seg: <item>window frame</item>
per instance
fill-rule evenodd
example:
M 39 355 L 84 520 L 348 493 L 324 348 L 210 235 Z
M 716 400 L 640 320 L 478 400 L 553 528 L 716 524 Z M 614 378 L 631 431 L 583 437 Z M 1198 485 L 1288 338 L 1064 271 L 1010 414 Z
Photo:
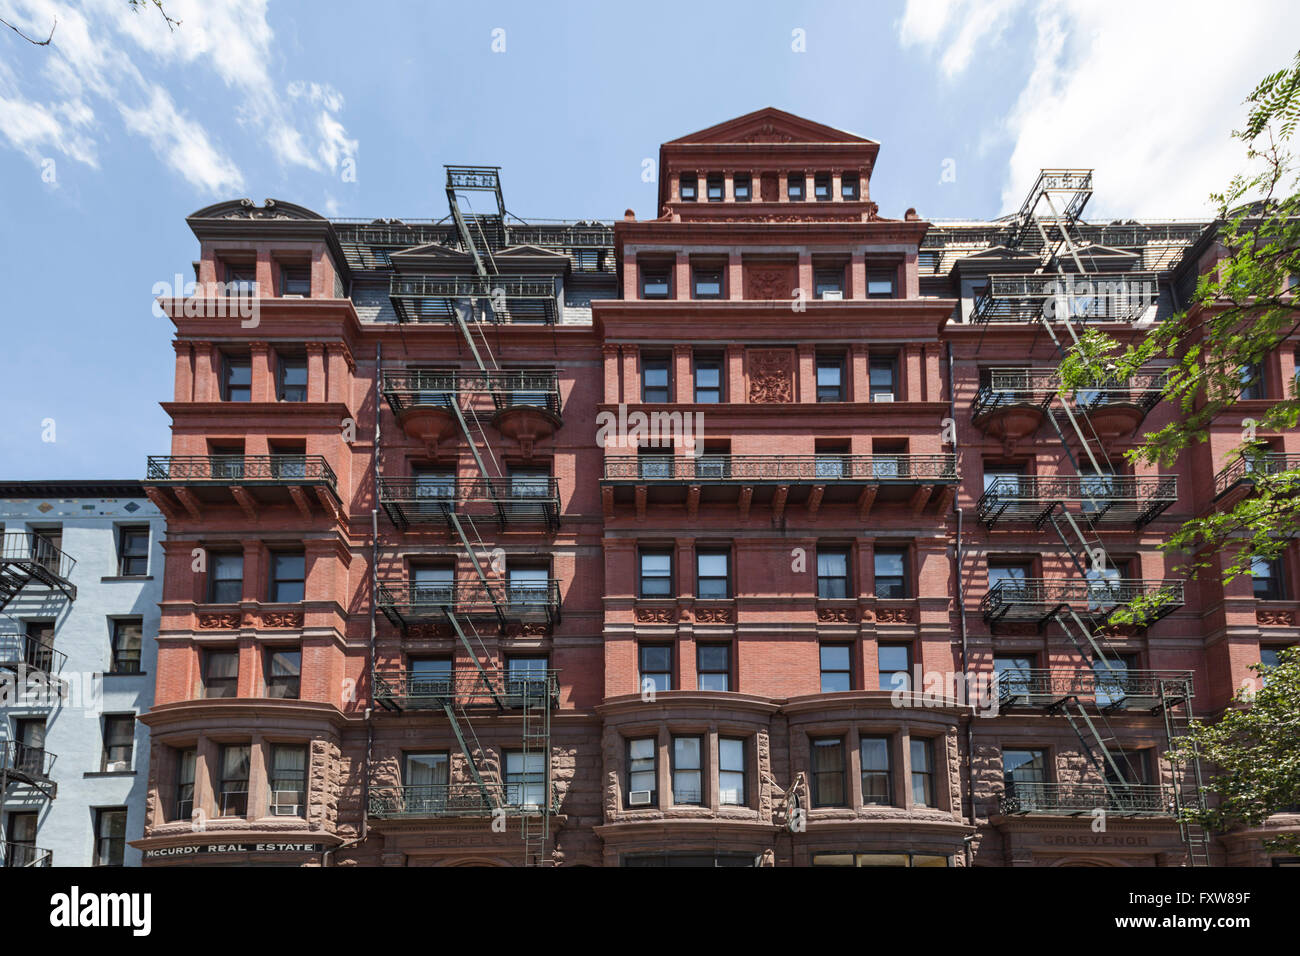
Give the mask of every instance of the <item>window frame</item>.
M 810 738 L 810 776 L 811 804 L 815 808 L 848 806 L 847 765 L 845 750 L 845 741 L 843 736 L 832 736 Z M 837 748 L 839 757 L 839 769 L 823 770 L 816 769 L 817 763 L 814 755 L 818 752 L 817 747 L 828 747 L 832 745 Z M 839 797 L 837 802 L 828 801 L 822 792 L 822 777 L 837 774 L 839 777 Z
M 298 404 L 307 402 L 308 398 L 309 369 L 307 356 L 294 353 L 285 354 L 277 351 L 276 356 L 276 401 Z M 290 385 L 286 381 L 286 372 L 301 368 L 302 374 L 302 383 Z M 288 397 L 290 388 L 296 393 L 301 389 L 301 398 Z
M 661 675 L 665 678 L 667 686 L 659 687 L 656 681 L 654 692 L 674 690 L 674 646 L 670 643 L 646 641 L 638 643 L 637 650 L 638 675 L 637 682 L 637 693 L 644 693 L 644 682 L 647 676 L 656 676 Z M 645 670 L 645 656 L 646 651 L 667 651 L 667 670 Z
M 864 806 L 896 806 L 893 787 L 893 754 L 892 750 L 893 740 L 892 736 L 881 734 L 860 735 L 859 742 L 859 750 L 862 796 Z M 884 760 L 884 769 L 873 767 L 868 769 L 866 746 L 875 743 L 883 744 Z M 883 776 L 884 784 L 884 800 L 868 799 L 868 776 L 875 780 Z
M 692 364 L 693 380 L 693 401 L 697 404 L 722 404 L 725 400 L 725 362 L 722 357 L 714 355 L 704 355 L 702 356 L 693 356 Z M 717 372 L 717 385 L 712 387 L 700 385 L 700 370 L 712 370 Z M 701 393 L 715 392 L 717 397 L 712 400 L 701 398 Z
M 645 404 L 665 404 L 673 402 L 673 363 L 671 357 L 655 353 L 641 355 L 641 373 L 640 377 L 641 395 L 641 402 Z M 665 384 L 652 386 L 648 384 L 649 373 L 660 371 L 662 366 Z M 657 394 L 661 388 L 663 393 L 663 398 L 651 397 L 652 390 Z
M 110 658 L 108 674 L 143 674 L 143 651 L 144 643 L 142 618 L 113 618 L 110 638 Z M 121 665 L 131 662 L 131 655 L 123 653 L 124 649 L 122 641 L 124 630 L 131 627 L 136 627 L 137 646 L 134 655 L 135 667 L 131 669 Z
M 207 604 L 234 604 L 241 603 L 243 596 L 245 557 L 242 552 L 223 551 L 215 551 L 208 554 L 209 560 L 207 588 Z M 236 582 L 240 593 L 232 600 L 218 600 L 218 595 L 222 582 L 229 586 L 230 582 Z M 217 572 L 220 565 L 225 561 L 238 562 L 239 573 L 238 577 L 219 577 Z
M 852 591 L 852 548 L 845 546 L 833 545 L 831 546 L 818 546 L 816 551 L 817 573 L 817 596 L 819 600 L 843 600 L 855 597 Z M 823 555 L 828 558 L 839 557 L 843 559 L 843 574 L 838 576 L 824 575 L 821 568 Z M 842 594 L 825 593 L 827 590 L 834 591 L 834 587 L 823 587 L 824 582 L 831 584 L 837 582 L 842 585 Z
M 624 804 L 625 809 L 659 808 L 658 776 L 659 760 L 658 737 L 652 736 L 625 737 L 625 753 Z M 644 792 L 639 788 L 633 788 L 633 775 L 641 775 L 649 773 L 652 785 L 649 789 L 650 801 L 644 805 L 632 805 L 630 801 L 631 792 Z M 633 744 L 649 742 L 651 757 L 633 757 Z M 647 760 L 651 763 L 649 768 L 634 769 L 634 762 L 643 763 Z
M 873 579 L 873 592 L 878 600 L 907 600 L 913 597 L 909 564 L 910 550 L 905 546 L 891 546 L 873 549 L 872 561 Z M 882 557 L 900 557 L 902 575 L 880 575 L 880 561 Z M 891 582 L 897 579 L 901 579 L 897 586 L 902 593 L 882 594 L 881 581 Z
M 707 738 L 700 734 L 673 734 L 670 738 L 670 775 L 672 795 L 672 805 L 677 806 L 704 806 L 706 801 L 704 782 L 705 742 Z M 696 800 L 679 799 L 679 791 L 678 778 L 679 774 L 694 775 Z M 694 741 L 696 766 L 681 766 L 678 746 L 678 742 Z
M 263 661 L 263 676 L 264 696 L 272 699 L 295 700 L 301 699 L 302 664 L 302 650 L 300 645 L 269 645 L 264 648 Z M 274 673 L 277 658 L 284 655 L 297 655 L 297 673 L 292 675 L 288 674 L 279 675 Z M 274 692 L 278 689 L 283 689 L 282 693 Z
M 902 691 L 906 692 L 914 690 L 912 678 L 913 667 L 915 663 L 912 642 L 877 642 L 877 670 L 879 689 L 885 691 Z M 902 651 L 906 652 L 906 670 L 900 670 L 896 667 L 884 668 L 881 661 L 882 655 L 887 650 Z M 885 674 L 896 675 L 900 673 L 905 674 L 906 680 L 900 686 L 891 679 L 887 686 L 885 678 Z
M 251 403 L 252 381 L 252 355 L 226 353 L 221 354 L 221 372 L 220 393 L 221 401 L 236 403 Z M 247 384 L 232 383 L 232 373 L 237 369 L 247 368 L 248 380 Z M 231 397 L 236 394 L 241 396 L 247 391 L 247 397 Z
M 119 577 L 148 577 L 148 572 L 151 544 L 151 530 L 148 524 L 136 525 L 126 524 L 118 527 L 118 566 L 117 571 Z M 138 537 L 143 534 L 143 550 L 139 552 L 129 550 L 128 537 Z M 135 571 L 130 569 L 132 561 L 143 561 L 143 570 Z
M 100 773 L 119 773 L 134 772 L 136 713 L 104 713 L 101 731 L 102 745 Z M 125 768 L 110 769 L 111 765 L 125 763 Z
M 127 843 L 127 829 L 129 808 L 125 806 L 95 807 L 95 847 L 94 866 L 108 868 L 123 867 L 125 863 L 125 855 Z M 112 832 L 112 818 L 120 818 L 121 834 L 117 835 Z M 104 833 L 107 826 L 109 834 Z
M 696 547 L 695 552 L 695 597 L 699 600 L 732 600 L 734 595 L 733 581 L 732 548 L 712 546 L 710 547 Z M 724 557 L 726 565 L 725 574 L 720 576 L 715 574 L 707 575 L 702 574 L 701 561 L 703 557 Z M 724 594 L 720 596 L 715 594 L 705 595 L 703 585 L 705 581 L 714 582 L 722 579 L 724 586 Z
M 643 547 L 637 549 L 637 577 L 638 599 L 671 599 L 676 595 L 675 580 L 675 554 L 672 548 Z M 667 574 L 646 574 L 645 559 L 650 557 L 668 558 Z M 647 590 L 646 580 L 662 580 L 667 583 L 663 594 Z
M 306 561 L 305 550 L 287 549 L 283 550 L 272 550 L 269 554 L 268 567 L 267 602 L 279 604 L 297 604 L 305 602 Z M 280 561 L 293 559 L 300 559 L 302 563 L 302 577 L 280 575 Z M 291 585 L 301 585 L 302 597 L 283 597 L 280 592 L 281 587 Z
M 920 807 L 930 809 L 938 809 L 935 774 L 936 776 L 933 738 L 921 737 L 909 736 L 911 802 L 913 807 Z M 923 769 L 917 770 L 917 753 L 924 755 Z M 917 796 L 918 781 L 921 785 L 922 799 L 918 801 Z
M 853 643 L 844 641 L 827 641 L 819 644 L 818 649 L 820 693 L 844 693 L 854 691 Z M 844 668 L 826 667 L 825 653 L 829 650 L 843 650 L 846 659 Z M 827 689 L 827 675 L 834 676 L 843 675 L 848 686 L 841 689 Z
M 201 648 L 201 679 L 202 699 L 226 699 L 238 697 L 239 667 L 240 654 L 238 649 L 218 648 Z M 214 677 L 211 672 L 214 659 L 234 659 L 234 674 Z M 225 682 L 229 682 L 230 693 L 212 694 L 214 680 L 222 682 L 219 686 L 223 688 L 227 686 Z
M 696 643 L 696 657 L 697 689 L 701 691 L 725 693 L 731 692 L 731 670 L 732 658 L 730 642 L 705 641 Z M 706 651 L 715 653 L 720 651 L 724 655 L 725 667 L 721 670 L 714 667 L 705 670 L 703 657 Z M 704 675 L 720 676 L 725 686 L 721 688 L 704 687 Z
M 748 743 L 747 738 L 719 735 L 718 783 L 718 806 L 733 806 L 744 807 L 748 806 Z M 728 775 L 728 780 L 739 777 L 739 799 L 729 800 L 724 796 L 731 788 L 724 787 L 724 775 Z M 740 764 L 739 769 L 727 766 L 726 744 L 735 744 L 739 754 Z

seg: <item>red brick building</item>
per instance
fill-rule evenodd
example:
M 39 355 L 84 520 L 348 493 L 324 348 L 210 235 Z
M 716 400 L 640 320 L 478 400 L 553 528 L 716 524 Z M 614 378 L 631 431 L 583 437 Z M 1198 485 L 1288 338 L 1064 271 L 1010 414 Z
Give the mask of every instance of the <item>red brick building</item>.
M 1052 375 L 1072 329 L 1094 321 L 1123 336 L 1184 303 L 1197 274 L 1219 255 L 1211 223 L 1085 224 L 1079 215 L 1092 187 L 1088 171 L 1046 171 L 1019 217 L 948 224 L 879 216 L 870 185 L 880 144 L 769 108 L 663 144 L 658 219 L 533 225 L 507 218 L 496 168 L 448 167 L 449 221 L 330 221 L 291 203 L 224 202 L 193 214 L 199 288 L 163 302 L 177 329 L 172 455 L 151 459 L 146 487 L 169 521 L 152 749 L 144 861 L 389 865 L 865 865 L 1266 864 L 1258 835 L 1181 832 L 1172 811 L 1199 796 L 1194 765 L 1161 756 L 1188 715 L 1220 712 L 1260 658 L 1296 639 L 1294 560 L 1230 587 L 1172 581 L 1157 543 L 1179 522 L 1249 489 L 1249 474 L 1227 456 L 1239 439 L 1231 422 L 1168 474 L 1130 474 L 1121 453 L 1171 412 L 1155 402 L 1159 372 L 1059 399 Z M 1154 591 L 1163 617 L 1143 629 L 1107 626 L 1113 610 Z M 1293 356 L 1279 353 L 1261 379 L 1272 395 L 1295 375 Z

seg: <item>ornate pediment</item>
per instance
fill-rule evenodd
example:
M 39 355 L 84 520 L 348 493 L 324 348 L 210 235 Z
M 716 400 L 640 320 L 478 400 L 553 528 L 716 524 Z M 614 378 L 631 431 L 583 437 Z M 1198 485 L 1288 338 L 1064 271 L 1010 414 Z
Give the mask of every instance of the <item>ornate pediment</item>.
M 201 209 L 192 214 L 188 219 L 263 220 L 288 220 L 307 221 L 322 220 L 326 218 L 311 210 L 296 204 L 274 199 L 266 199 L 261 206 L 256 205 L 250 198 L 220 202 Z
M 795 143 L 822 144 L 875 144 L 874 141 L 796 116 L 781 110 L 768 107 L 673 140 L 668 145 L 715 144 L 791 144 Z

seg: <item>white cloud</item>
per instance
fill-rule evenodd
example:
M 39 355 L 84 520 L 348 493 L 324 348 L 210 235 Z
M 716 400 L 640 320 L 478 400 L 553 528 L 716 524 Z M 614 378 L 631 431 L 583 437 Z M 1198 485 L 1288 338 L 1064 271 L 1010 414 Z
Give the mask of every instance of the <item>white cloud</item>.
M 1264 0 L 1236 5 L 1228 22 L 1221 3 L 1210 0 L 1184 0 L 1176 6 L 1106 0 L 952 0 L 938 5 L 922 0 L 910 0 L 899 26 L 900 43 L 937 51 L 939 70 L 949 79 L 973 80 L 984 57 L 1022 56 L 1030 63 L 1030 76 L 1003 121 L 1002 134 L 1013 144 L 1001 201 L 1005 212 L 1016 210 L 1041 167 L 1094 167 L 1097 192 L 1087 210 L 1089 218 L 1202 216 L 1210 212 L 1208 193 L 1223 187 L 1244 162 L 1244 147 L 1228 135 L 1244 119 L 1243 99 L 1261 77 L 1291 62 L 1300 30 L 1300 7 L 1287 0 Z M 1023 49 L 1010 49 L 1004 40 L 1005 30 L 1015 16 L 1025 17 L 1034 40 Z
M 202 192 L 217 194 L 242 187 L 243 179 L 235 160 L 192 112 L 178 107 L 168 90 L 183 88 L 173 80 L 179 68 L 195 86 L 211 76 L 228 92 L 229 109 L 247 135 L 239 137 L 239 145 L 260 141 L 281 165 L 331 173 L 335 162 L 355 154 L 356 140 L 350 140 L 339 117 L 344 98 L 326 83 L 291 83 L 289 97 L 277 95 L 275 36 L 267 18 L 267 0 L 168 0 L 166 10 L 181 25 L 171 31 L 156 10 L 146 7 L 135 13 L 121 0 L 83 0 L 78 7 L 56 0 L 0 0 L 0 16 L 30 33 L 45 33 L 57 18 L 53 45 L 32 52 L 25 84 L 0 69 L 0 140 L 36 159 L 49 150 L 94 166 L 97 140 L 106 138 L 110 116 L 119 115 L 130 133 L 145 137 L 161 160 Z

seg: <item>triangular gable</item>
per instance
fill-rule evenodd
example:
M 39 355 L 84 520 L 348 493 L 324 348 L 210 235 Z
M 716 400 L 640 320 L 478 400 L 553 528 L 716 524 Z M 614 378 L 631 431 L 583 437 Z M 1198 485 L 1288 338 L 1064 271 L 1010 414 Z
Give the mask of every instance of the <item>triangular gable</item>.
M 523 244 L 505 248 L 493 254 L 495 258 L 525 257 L 543 257 L 561 259 L 567 259 L 565 255 L 554 250 L 528 244 Z
M 772 107 L 767 107 L 667 142 L 663 145 L 783 143 L 824 143 L 880 145 L 874 141 L 818 123 Z
M 429 257 L 442 259 L 450 261 L 472 261 L 468 254 L 439 243 L 426 243 L 420 245 L 390 252 L 390 258 L 423 257 Z

